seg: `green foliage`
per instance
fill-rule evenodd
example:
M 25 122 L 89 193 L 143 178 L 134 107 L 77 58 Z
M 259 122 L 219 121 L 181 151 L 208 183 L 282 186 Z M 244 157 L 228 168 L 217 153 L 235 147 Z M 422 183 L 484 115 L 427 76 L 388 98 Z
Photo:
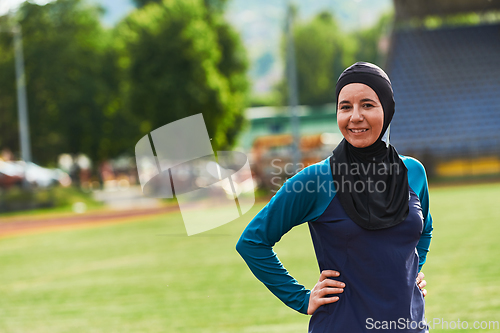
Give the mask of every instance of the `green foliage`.
M 273 106 L 280 105 L 280 98 L 282 97 L 279 93 L 279 92 L 275 90 L 267 94 L 261 94 L 252 96 L 250 100 L 250 106 L 252 107 L 269 106 Z
M 11 34 L 4 32 L 0 34 L 0 134 L 0 148 L 8 147 L 16 152 L 19 148 L 18 123 L 17 119 L 16 102 L 15 69 L 13 53 L 13 40 Z M 6 30 L 10 25 L 8 17 L 0 17 L 0 27 Z
M 91 138 L 101 120 L 101 109 L 103 105 L 97 101 L 99 90 L 100 56 L 104 49 L 100 39 L 93 37 L 103 35 L 97 16 L 92 9 L 83 10 L 81 1 L 63 1 L 42 6 L 26 3 L 21 10 L 21 17 L 20 23 L 23 29 L 23 36 L 29 110 L 32 150 L 36 161 L 46 162 L 61 152 L 76 153 L 82 151 L 96 151 L 96 142 Z
M 124 89 L 124 95 L 128 97 L 127 104 L 140 123 L 141 135 L 166 124 L 193 114 L 203 113 L 207 128 L 215 148 L 224 148 L 233 144 L 236 134 L 243 122 L 243 111 L 246 100 L 247 81 L 245 76 L 247 65 L 244 51 L 236 34 L 217 13 L 209 11 L 201 1 L 193 0 L 187 1 L 174 0 L 161 3 L 151 3 L 134 12 L 117 27 L 118 43 L 121 56 L 120 61 L 125 73 L 128 84 Z
M 52 196 L 50 191 L 45 189 L 39 190 L 30 191 L 24 190 L 19 187 L 14 187 L 8 190 L 0 190 L 0 213 L 3 212 L 26 210 L 32 210 L 30 209 L 53 207 L 54 205 L 54 200 Z
M 204 3 L 207 8 L 208 9 L 212 11 L 221 12 L 222 12 L 227 1 L 228 0 L 204 0 Z M 133 1 L 138 8 L 142 7 L 150 3 L 160 3 L 163 1 L 161 0 L 133 0 Z
M 500 11 L 490 11 L 481 13 L 474 12 L 466 13 L 459 13 L 447 15 L 431 15 L 423 17 L 416 17 L 406 20 L 401 20 L 395 23 L 397 29 L 411 29 L 418 28 L 435 29 L 443 27 L 466 26 L 485 24 L 497 24 L 500 20 Z
M 329 12 L 322 12 L 308 22 L 299 22 L 295 25 L 293 33 L 294 37 L 299 96 L 299 103 L 306 105 L 317 105 L 335 102 L 335 85 L 339 76 L 344 69 L 357 61 L 366 61 L 380 64 L 380 58 L 378 54 L 378 43 L 380 38 L 386 31 L 391 19 L 391 14 L 384 15 L 378 23 L 373 27 L 347 34 L 340 28 L 333 15 Z M 288 92 L 286 79 L 276 87 L 281 96 L 282 104 L 287 104 L 287 98 Z M 281 47 L 285 51 L 285 44 Z M 283 59 L 287 53 L 283 52 Z
M 210 13 L 216 13 L 220 14 L 223 13 L 224 10 L 228 0 L 203 0 L 205 6 Z
M 57 187 L 30 189 L 32 190 L 25 190 L 19 187 L 13 187 L 9 189 L 0 189 L 0 213 L 2 217 L 21 215 L 46 215 L 61 212 L 72 212 L 72 205 L 77 202 L 84 203 L 89 210 L 103 207 L 102 203 L 95 201 L 90 192 L 86 192 L 74 187 L 65 187 L 55 186 Z
M 106 146 L 105 141 L 114 135 L 113 127 L 120 123 L 116 113 L 120 103 L 117 99 L 117 69 L 115 65 L 115 56 L 108 47 L 109 43 L 108 33 L 102 28 L 98 19 L 101 12 L 100 8 L 90 6 L 79 0 L 58 0 L 42 7 L 28 2 L 24 3 L 18 14 L 18 20 L 22 29 L 32 150 L 34 162 L 43 163 L 53 163 L 60 153 L 85 153 L 95 160 L 106 157 L 111 153 L 124 148 L 118 143 Z M 2 92 L 0 96 L 0 105 L 6 108 L 4 114 L 8 114 L 8 126 L 15 124 L 16 114 L 14 67 L 11 35 L 4 34 L 0 42 L 0 68 L 5 68 L 0 77 Z M 12 128 L 3 138 L 2 146 L 16 147 L 17 135 Z
M 355 55 L 356 61 L 364 61 L 374 63 L 381 65 L 381 60 L 382 56 L 379 51 L 379 44 L 381 37 L 385 36 L 388 37 L 390 31 L 388 31 L 392 21 L 393 13 L 387 13 L 382 15 L 378 22 L 372 27 L 358 31 L 353 33 L 353 38 L 357 40 L 358 46 Z
M 133 0 L 133 1 L 138 8 L 142 7 L 150 3 L 160 3 L 163 1 L 161 0 Z
M 211 136 L 216 147 L 224 148 L 233 145 L 235 136 L 243 123 L 243 109 L 246 104 L 248 84 L 246 77 L 247 64 L 245 51 L 238 36 L 222 17 L 225 0 L 202 0 L 152 2 L 135 11 L 114 29 L 107 30 L 98 22 L 103 10 L 83 0 L 58 0 L 42 6 L 27 2 L 23 4 L 14 20 L 4 17 L 0 17 L 0 26 L 12 26 L 15 20 L 22 27 L 27 87 L 27 93 L 33 160 L 40 164 L 54 164 L 60 153 L 86 153 L 94 162 L 127 153 L 133 154 L 135 144 L 142 135 L 169 122 L 197 113 L 203 112 Z M 0 38 L 0 143 L 0 148 L 8 147 L 15 152 L 19 152 L 13 45 L 11 33 L 1 33 Z
M 333 16 L 327 12 L 321 13 L 308 24 L 298 25 L 294 32 L 297 66 L 297 70 L 299 86 L 299 99 L 300 103 L 309 105 L 322 104 L 334 102 L 335 97 L 334 92 L 335 83 L 339 75 L 346 67 L 353 63 L 354 58 L 353 54 L 356 47 L 356 41 L 350 39 L 342 34 Z

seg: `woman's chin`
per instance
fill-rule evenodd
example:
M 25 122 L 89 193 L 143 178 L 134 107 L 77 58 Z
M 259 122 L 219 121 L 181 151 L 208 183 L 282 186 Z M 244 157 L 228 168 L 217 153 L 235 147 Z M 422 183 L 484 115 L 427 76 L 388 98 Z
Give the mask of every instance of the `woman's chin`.
M 350 138 L 346 140 L 353 146 L 357 148 L 365 148 L 371 145 L 374 142 L 370 142 L 370 140 L 355 138 Z

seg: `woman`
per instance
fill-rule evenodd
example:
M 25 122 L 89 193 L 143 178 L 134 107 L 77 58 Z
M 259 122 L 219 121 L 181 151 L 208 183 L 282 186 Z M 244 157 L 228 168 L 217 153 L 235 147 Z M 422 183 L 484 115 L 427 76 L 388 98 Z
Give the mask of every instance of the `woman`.
M 413 158 L 398 155 L 394 147 L 389 144 L 388 131 L 395 109 L 392 86 L 385 72 L 373 64 L 358 62 L 345 70 L 340 76 L 336 86 L 338 126 L 344 138 L 328 159 L 306 168 L 287 181 L 270 201 L 248 225 L 237 244 L 237 249 L 257 278 L 288 306 L 302 313 L 312 315 L 308 332 L 371 332 L 375 329 L 381 329 L 385 332 L 426 332 L 428 328 L 424 315 L 425 282 L 419 272 L 426 259 L 432 231 L 432 220 L 429 211 L 427 180 L 422 164 Z M 291 227 L 308 222 L 321 274 L 318 282 L 312 290 L 308 290 L 289 275 L 271 248 Z

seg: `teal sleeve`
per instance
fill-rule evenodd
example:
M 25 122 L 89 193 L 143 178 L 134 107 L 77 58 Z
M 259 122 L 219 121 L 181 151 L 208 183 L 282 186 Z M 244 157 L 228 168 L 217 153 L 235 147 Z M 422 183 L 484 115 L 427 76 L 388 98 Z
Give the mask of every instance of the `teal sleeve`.
M 418 196 L 421 204 L 424 221 L 422 233 L 419 241 L 416 247 L 419 257 L 419 272 L 426 261 L 427 254 L 429 251 L 432 235 L 433 228 L 429 205 L 429 195 L 427 178 L 424 166 L 416 159 L 410 157 L 400 156 L 408 169 L 408 175 L 409 185 Z
M 278 298 L 291 308 L 305 314 L 307 313 L 310 291 L 293 278 L 283 266 L 272 248 L 276 242 L 280 240 L 282 236 L 292 228 L 305 222 L 316 220 L 323 213 L 333 197 L 334 193 L 329 187 L 331 183 L 331 174 L 328 158 L 320 163 L 307 167 L 293 177 L 286 181 L 266 206 L 256 215 L 243 232 L 236 246 L 237 250 L 243 258 L 255 276 Z

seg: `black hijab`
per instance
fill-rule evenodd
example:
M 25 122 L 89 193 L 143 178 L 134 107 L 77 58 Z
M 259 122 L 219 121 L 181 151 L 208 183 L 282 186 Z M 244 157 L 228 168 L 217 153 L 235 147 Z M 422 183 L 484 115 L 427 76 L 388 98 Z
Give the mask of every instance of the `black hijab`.
M 337 82 L 336 88 L 337 106 L 340 91 L 346 85 L 352 83 L 363 83 L 372 88 L 378 96 L 382 105 L 384 113 L 384 121 L 382 130 L 377 140 L 370 146 L 363 148 L 354 147 L 344 138 L 333 152 L 330 162 L 334 182 L 340 202 L 347 214 L 355 223 L 364 228 L 372 230 L 387 228 L 398 224 L 405 220 L 409 212 L 409 188 L 407 176 L 407 170 L 394 147 L 388 143 L 388 128 L 395 111 L 395 105 L 392 87 L 390 80 L 385 72 L 377 66 L 367 62 L 358 62 L 345 70 L 340 76 Z

